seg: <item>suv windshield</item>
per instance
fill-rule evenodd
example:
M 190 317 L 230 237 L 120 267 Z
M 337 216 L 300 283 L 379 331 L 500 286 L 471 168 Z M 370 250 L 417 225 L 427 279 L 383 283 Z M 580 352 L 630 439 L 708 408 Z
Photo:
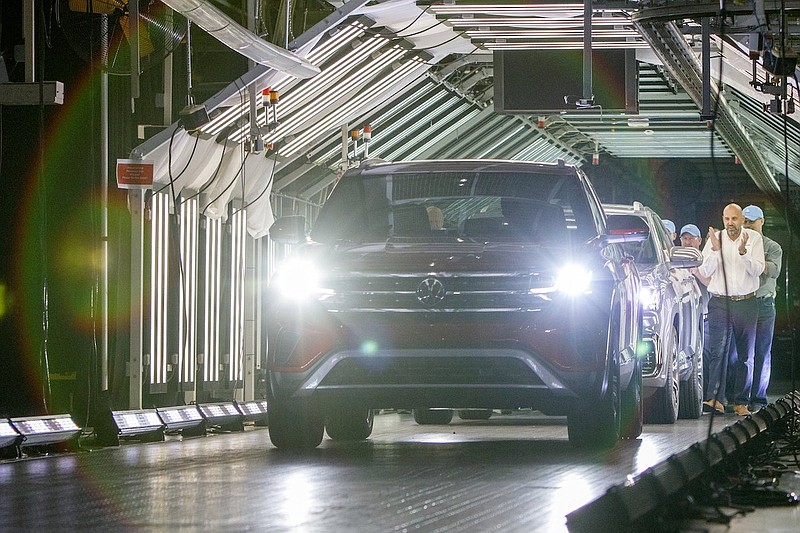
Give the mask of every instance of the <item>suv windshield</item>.
M 651 237 L 641 242 L 625 243 L 623 246 L 625 254 L 633 257 L 637 264 L 657 264 L 659 261 L 659 257 L 654 244 L 654 238 L 651 234 Z
M 383 242 L 390 239 L 446 239 L 463 238 L 471 241 L 492 242 L 516 242 L 538 244 L 563 244 L 588 240 L 597 234 L 585 190 L 578 179 L 562 174 L 511 172 L 425 172 L 376 175 L 345 175 L 337 185 L 321 211 L 311 235 L 316 242 L 330 243 L 341 241 L 360 242 Z

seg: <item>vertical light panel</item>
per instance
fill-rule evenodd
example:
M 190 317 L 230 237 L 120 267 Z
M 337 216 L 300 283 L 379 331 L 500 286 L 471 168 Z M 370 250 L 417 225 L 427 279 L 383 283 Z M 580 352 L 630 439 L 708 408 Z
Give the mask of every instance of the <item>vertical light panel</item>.
M 182 200 L 180 218 L 180 244 L 182 268 L 179 309 L 180 314 L 179 327 L 179 350 L 178 375 L 181 383 L 190 384 L 194 383 L 197 347 L 197 321 L 198 259 L 198 223 L 199 211 L 197 198 Z
M 205 218 L 206 228 L 205 251 L 204 312 L 204 348 L 205 358 L 203 364 L 203 377 L 206 382 L 219 382 L 220 350 L 219 342 L 220 316 L 220 280 L 222 225 L 222 220 Z
M 153 195 L 151 206 L 151 277 L 150 290 L 151 294 L 150 315 L 150 384 L 157 387 L 151 387 L 151 392 L 163 392 L 158 386 L 167 384 L 168 342 L 167 329 L 168 289 L 169 205 L 170 196 L 161 192 Z
M 238 208 L 231 217 L 231 265 L 229 351 L 230 355 L 229 376 L 230 381 L 233 387 L 242 380 L 242 369 L 244 354 L 244 336 L 245 308 L 244 304 L 245 282 L 245 249 L 246 227 L 246 211 Z

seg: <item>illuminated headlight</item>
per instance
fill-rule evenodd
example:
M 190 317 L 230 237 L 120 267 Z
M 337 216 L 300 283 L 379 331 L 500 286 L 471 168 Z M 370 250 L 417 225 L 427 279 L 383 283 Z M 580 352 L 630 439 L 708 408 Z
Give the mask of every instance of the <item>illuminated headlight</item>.
M 592 276 L 591 271 L 579 265 L 567 265 L 558 272 L 556 279 L 556 289 L 560 292 L 572 295 L 582 294 L 588 292 L 591 284 Z
M 645 309 L 653 310 L 657 308 L 658 304 L 658 296 L 657 291 L 650 287 L 642 286 L 639 293 L 640 302 Z
M 281 295 L 287 298 L 303 298 L 320 292 L 320 275 L 319 271 L 313 263 L 305 259 L 289 259 L 281 265 L 275 274 L 272 281 L 272 287 L 278 290 Z

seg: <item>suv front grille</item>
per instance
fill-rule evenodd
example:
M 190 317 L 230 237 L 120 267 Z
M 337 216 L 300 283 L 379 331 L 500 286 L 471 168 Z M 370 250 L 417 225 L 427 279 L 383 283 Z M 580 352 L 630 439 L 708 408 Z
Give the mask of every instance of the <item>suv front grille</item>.
M 343 359 L 322 380 L 320 387 L 404 385 L 542 385 L 540 378 L 521 360 L 511 357 L 446 357 L 354 357 Z
M 461 311 L 539 311 L 548 300 L 546 294 L 553 290 L 554 276 L 525 273 L 495 274 L 470 273 L 456 276 L 417 273 L 398 275 L 372 275 L 358 274 L 327 280 L 325 295 L 320 300 L 329 311 L 380 311 L 413 312 L 436 310 Z M 443 287 L 443 297 L 439 300 L 425 304 L 417 297 L 422 281 L 432 278 L 438 280 Z

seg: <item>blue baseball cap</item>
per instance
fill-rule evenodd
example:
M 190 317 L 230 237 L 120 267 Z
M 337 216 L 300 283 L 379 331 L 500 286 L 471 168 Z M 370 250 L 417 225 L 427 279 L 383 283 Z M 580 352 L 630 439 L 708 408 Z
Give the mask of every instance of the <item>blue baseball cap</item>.
M 681 237 L 684 233 L 688 233 L 696 237 L 701 237 L 701 233 L 699 229 L 696 225 L 692 224 L 686 224 L 681 228 L 680 233 Z
M 761 208 L 755 205 L 749 205 L 743 209 L 743 214 L 746 219 L 750 221 L 754 221 L 759 219 L 764 218 L 764 214 Z
M 668 219 L 662 219 L 662 221 L 665 227 L 669 232 L 674 233 L 675 233 L 676 229 L 675 223 Z

